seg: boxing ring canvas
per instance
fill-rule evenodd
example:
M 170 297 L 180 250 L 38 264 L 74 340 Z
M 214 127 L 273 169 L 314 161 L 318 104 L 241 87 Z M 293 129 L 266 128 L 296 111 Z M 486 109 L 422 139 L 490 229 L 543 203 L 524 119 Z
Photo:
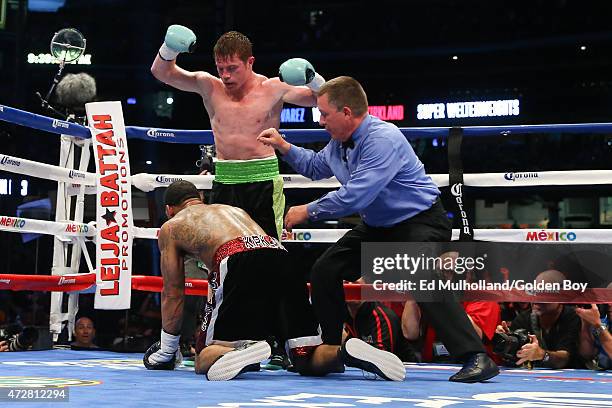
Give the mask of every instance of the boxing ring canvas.
M 263 371 L 243 374 L 233 381 L 223 382 L 208 382 L 203 375 L 195 375 L 192 367 L 181 367 L 174 371 L 147 371 L 142 364 L 142 354 L 124 354 L 96 351 L 51 350 L 41 351 L 2 353 L 0 364 L 0 385 L 3 389 L 45 384 L 52 387 L 69 387 L 68 401 L 64 404 L 33 402 L 25 406 L 70 406 L 93 407 L 103 406 L 142 407 L 299 407 L 310 408 L 333 407 L 427 407 L 431 408 L 454 407 L 502 407 L 506 408 L 555 407 L 612 407 L 612 373 L 581 370 L 532 370 L 507 369 L 488 383 L 466 384 L 448 382 L 448 377 L 460 367 L 450 365 L 408 364 L 406 380 L 400 383 L 373 379 L 359 370 L 350 368 L 343 374 L 336 374 L 321 378 L 304 377 L 284 371 Z

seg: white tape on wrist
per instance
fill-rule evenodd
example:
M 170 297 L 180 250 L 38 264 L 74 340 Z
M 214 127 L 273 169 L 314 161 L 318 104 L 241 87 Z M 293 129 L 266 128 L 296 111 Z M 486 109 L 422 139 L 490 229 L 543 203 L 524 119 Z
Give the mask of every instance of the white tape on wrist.
M 175 60 L 179 53 L 179 52 L 173 50 L 167 46 L 165 42 L 164 42 L 160 48 L 159 50 L 159 54 L 162 59 L 166 61 L 170 61 Z
M 315 73 L 315 77 L 313 79 L 310 83 L 306 84 L 306 86 L 315 92 L 318 92 L 321 86 L 325 83 L 325 79 L 318 73 Z
M 173 335 L 166 332 L 162 329 L 161 333 L 160 350 L 165 353 L 170 354 L 174 354 L 179 347 L 180 335 Z

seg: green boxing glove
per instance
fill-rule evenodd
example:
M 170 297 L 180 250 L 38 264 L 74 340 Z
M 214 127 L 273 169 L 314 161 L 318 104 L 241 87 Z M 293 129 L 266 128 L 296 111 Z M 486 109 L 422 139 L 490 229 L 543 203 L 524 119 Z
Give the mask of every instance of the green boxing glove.
M 314 91 L 317 92 L 321 86 L 325 81 L 323 77 L 317 73 L 310 62 L 302 58 L 293 58 L 284 62 L 279 69 L 279 76 L 280 80 L 290 85 L 297 86 L 305 85 Z
M 192 30 L 186 27 L 179 25 L 171 25 L 167 30 L 165 37 L 165 40 L 160 49 L 159 54 L 162 59 L 169 61 L 176 59 L 179 53 L 188 52 L 192 52 L 196 43 L 196 37 Z

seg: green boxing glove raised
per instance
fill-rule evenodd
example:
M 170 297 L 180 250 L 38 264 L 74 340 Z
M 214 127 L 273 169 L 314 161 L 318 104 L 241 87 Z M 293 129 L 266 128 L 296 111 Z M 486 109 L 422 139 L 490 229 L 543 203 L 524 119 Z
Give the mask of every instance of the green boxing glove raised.
M 164 42 L 159 50 L 159 54 L 162 59 L 169 61 L 176 59 L 177 55 L 184 52 L 192 52 L 196 43 L 196 37 L 192 30 L 186 27 L 179 25 L 171 25 L 167 30 Z
M 279 69 L 279 76 L 280 80 L 290 85 L 297 86 L 305 85 L 316 93 L 325 81 L 323 77 L 317 73 L 315 71 L 311 63 L 305 59 L 301 58 L 293 58 L 284 62 Z

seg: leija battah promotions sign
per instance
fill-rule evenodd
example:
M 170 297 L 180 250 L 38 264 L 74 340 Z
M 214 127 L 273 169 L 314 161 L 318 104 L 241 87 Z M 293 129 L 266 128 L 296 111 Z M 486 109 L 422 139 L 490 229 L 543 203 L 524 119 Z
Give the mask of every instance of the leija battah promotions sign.
M 95 157 L 97 185 L 96 222 L 98 234 L 96 238 L 96 284 L 95 309 L 129 309 L 131 297 L 131 268 L 133 229 L 130 170 L 125 127 L 120 102 L 98 102 L 85 105 L 91 130 Z
M 485 242 L 407 243 L 363 243 L 361 258 L 362 275 L 367 283 L 362 290 L 362 300 L 406 300 L 413 297 L 418 302 L 461 301 L 599 303 L 612 302 L 612 275 L 609 271 L 612 260 L 612 249 L 610 245 L 596 244 L 550 244 Z

